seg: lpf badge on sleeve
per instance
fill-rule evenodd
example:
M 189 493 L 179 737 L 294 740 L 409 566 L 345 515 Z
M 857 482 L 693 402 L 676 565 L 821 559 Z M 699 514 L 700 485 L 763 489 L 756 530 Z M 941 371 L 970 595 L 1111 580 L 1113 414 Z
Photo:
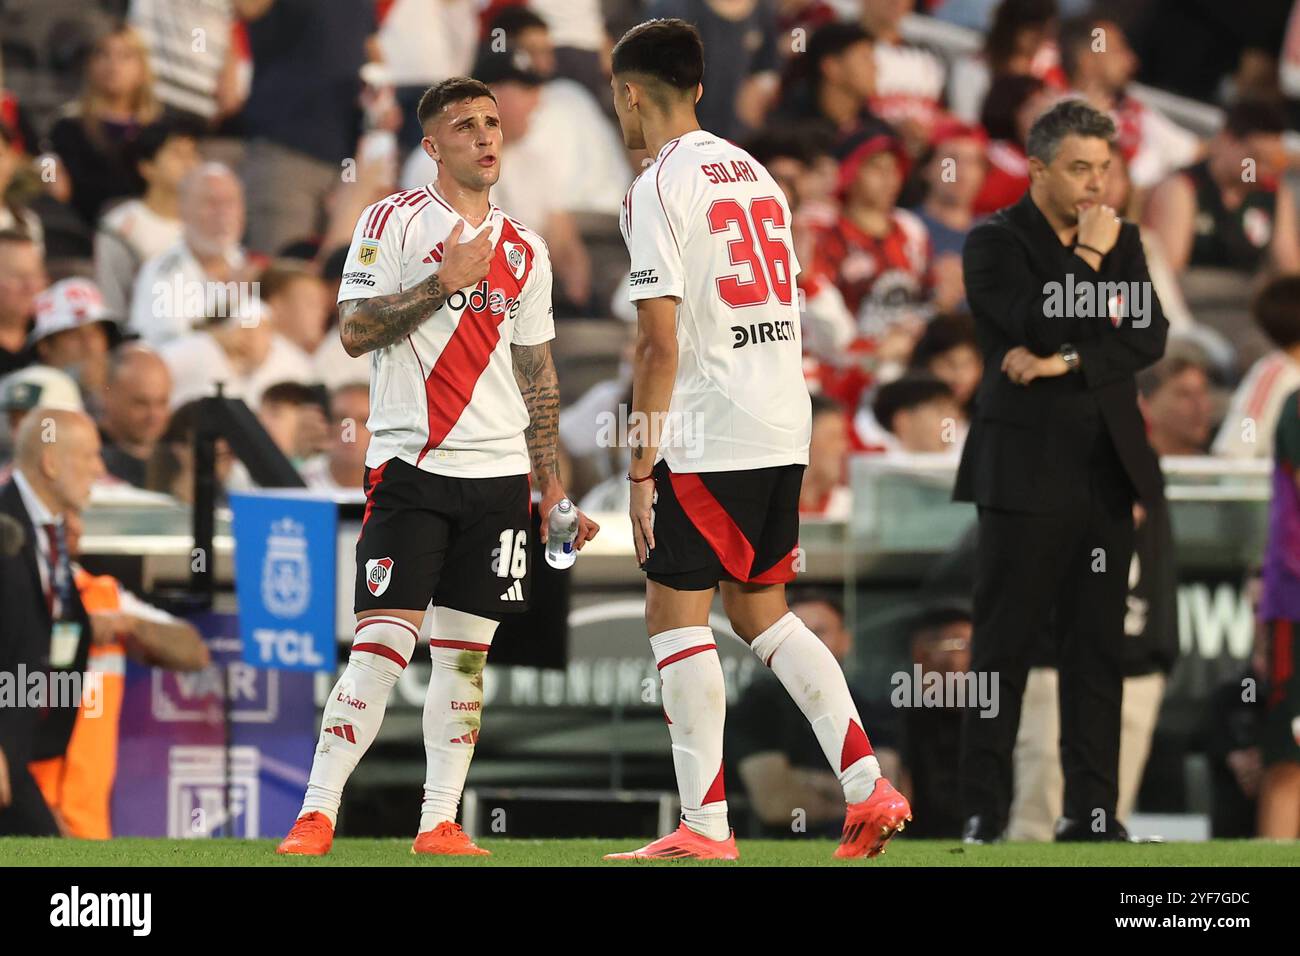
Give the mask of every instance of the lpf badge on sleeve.
M 369 266 L 376 262 L 379 252 L 379 246 L 377 242 L 370 240 L 366 240 L 361 243 L 358 254 L 358 264 L 364 266 Z

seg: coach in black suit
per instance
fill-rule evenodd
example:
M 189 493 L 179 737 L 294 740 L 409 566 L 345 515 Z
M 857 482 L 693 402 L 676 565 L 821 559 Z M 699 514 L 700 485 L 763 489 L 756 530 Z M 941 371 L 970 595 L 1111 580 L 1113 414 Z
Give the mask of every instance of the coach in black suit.
M 0 488 L 0 513 L 12 518 L 25 532 L 18 552 L 0 557 L 0 669 L 14 684 L 24 706 L 0 706 L 0 835 L 59 835 L 59 829 L 27 767 L 28 762 L 63 755 L 76 718 L 79 700 L 47 700 L 47 708 L 26 706 L 26 682 L 19 682 L 20 674 L 84 673 L 91 639 L 91 626 L 73 580 L 62 527 L 62 514 L 85 507 L 92 483 L 103 474 L 98 434 L 91 419 L 77 412 L 36 409 L 29 413 L 18 430 L 14 476 Z
M 1012 792 L 1012 755 L 1029 661 L 1054 609 L 1060 623 L 1061 761 L 1065 779 L 1064 818 L 1057 825 L 1057 839 L 1125 839 L 1127 833 L 1115 818 L 1122 688 L 1122 649 L 1127 575 L 1134 543 L 1134 502 L 1159 500 L 1163 482 L 1157 458 L 1147 442 L 1137 399 L 1134 373 L 1162 356 L 1168 327 L 1150 281 L 1137 227 L 1100 202 L 1115 131 L 1110 118 L 1078 100 L 1066 100 L 1039 117 L 1028 137 L 1031 186 L 1027 196 L 971 231 L 962 253 L 965 286 L 985 364 L 953 498 L 977 503 L 979 519 L 971 669 L 998 677 L 1000 708 L 996 718 L 969 711 L 964 722 L 961 773 L 967 840 L 997 840 L 1006 826 Z

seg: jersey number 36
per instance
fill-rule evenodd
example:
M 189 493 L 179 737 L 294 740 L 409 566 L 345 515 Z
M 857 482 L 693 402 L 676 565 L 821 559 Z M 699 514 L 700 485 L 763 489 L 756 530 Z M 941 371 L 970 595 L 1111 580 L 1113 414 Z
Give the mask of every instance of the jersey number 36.
M 775 197 L 761 197 L 750 200 L 748 214 L 736 199 L 720 199 L 710 204 L 707 214 L 711 234 L 731 233 L 734 225 L 740 236 L 728 240 L 727 247 L 732 266 L 748 266 L 749 278 L 742 278 L 744 272 L 720 277 L 716 280 L 718 293 L 723 302 L 734 309 L 766 303 L 773 292 L 782 306 L 792 303 L 792 282 L 790 272 L 790 252 L 784 241 L 769 234 L 769 227 L 782 228 L 786 225 L 784 211 Z

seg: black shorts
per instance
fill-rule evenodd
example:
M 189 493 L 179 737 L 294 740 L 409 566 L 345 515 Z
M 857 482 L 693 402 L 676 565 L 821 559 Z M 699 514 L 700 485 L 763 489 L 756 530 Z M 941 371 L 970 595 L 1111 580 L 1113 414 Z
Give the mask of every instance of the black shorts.
M 356 548 L 355 611 L 389 609 L 423 610 L 431 603 L 491 618 L 527 609 L 529 597 L 531 491 L 528 475 L 481 478 L 457 478 L 429 473 L 394 457 L 378 467 L 366 469 L 365 484 L 367 502 Z
M 766 584 L 787 583 L 795 577 L 799 526 L 798 506 L 805 465 L 795 464 L 739 471 L 673 474 L 662 459 L 655 467 L 654 546 L 642 567 L 651 580 L 678 590 L 702 590 L 714 587 L 720 580 Z
M 1265 767 L 1284 762 L 1300 762 L 1300 704 L 1300 669 L 1295 665 L 1300 656 L 1300 622 L 1288 620 L 1274 620 L 1267 623 L 1270 636 L 1270 646 L 1267 691 L 1261 735 L 1261 753 Z

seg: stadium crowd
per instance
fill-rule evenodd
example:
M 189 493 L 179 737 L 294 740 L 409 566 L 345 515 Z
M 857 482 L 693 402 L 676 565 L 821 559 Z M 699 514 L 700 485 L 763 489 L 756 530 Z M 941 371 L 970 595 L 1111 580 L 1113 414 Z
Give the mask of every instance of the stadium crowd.
M 428 85 L 464 73 L 488 82 L 498 101 L 506 145 L 492 201 L 545 236 L 553 258 L 565 482 L 584 510 L 626 510 L 625 450 L 601 441 L 601 422 L 629 405 L 633 325 L 618 215 L 627 188 L 647 158 L 624 150 L 612 112 L 607 70 L 610 39 L 646 16 L 679 16 L 699 26 L 708 65 L 699 115 L 703 127 L 744 145 L 779 181 L 793 210 L 807 379 L 815 423 L 800 509 L 806 518 L 846 519 L 853 505 L 846 478 L 849 455 L 958 457 L 982 366 L 973 321 L 963 307 L 962 243 L 975 222 L 1022 197 L 1029 184 L 1026 130 L 1058 98 L 1077 95 L 1113 115 L 1119 132 L 1104 201 L 1139 223 L 1153 283 L 1172 327 L 1166 356 L 1138 378 L 1151 444 L 1160 455 L 1270 460 L 1286 397 L 1300 388 L 1300 155 L 1285 148 L 1300 96 L 1300 14 L 1289 1 L 1254 4 L 1252 17 L 1160 0 L 314 0 L 45 0 L 7 5 L 0 96 L 0 460 L 12 459 L 24 416 L 35 407 L 86 413 L 99 429 L 105 473 L 101 480 L 191 500 L 196 400 L 215 391 L 244 399 L 311 488 L 360 490 L 367 437 L 369 359 L 348 357 L 338 338 L 335 299 L 359 211 L 386 195 L 433 179 L 413 106 Z M 916 627 L 914 659 L 961 670 L 969 634 L 968 610 L 948 599 Z M 1134 91 L 1135 81 L 1222 110 L 1218 132 L 1200 134 Z M 916 18 L 978 31 L 978 48 L 957 54 L 908 39 Z M 910 769 L 939 795 L 952 784 L 939 744 Z M 1175 655 L 1156 635 L 1131 679 L 1167 673 Z M 1138 777 L 1161 694 L 1151 687 L 1136 719 Z M 1258 755 L 1224 759 L 1247 796 L 1258 786 Z M 225 490 L 249 486 L 248 472 L 222 448 L 217 470 Z M 743 777 L 771 781 L 771 768 L 751 762 Z M 1176 21 L 1179 50 L 1166 42 Z

